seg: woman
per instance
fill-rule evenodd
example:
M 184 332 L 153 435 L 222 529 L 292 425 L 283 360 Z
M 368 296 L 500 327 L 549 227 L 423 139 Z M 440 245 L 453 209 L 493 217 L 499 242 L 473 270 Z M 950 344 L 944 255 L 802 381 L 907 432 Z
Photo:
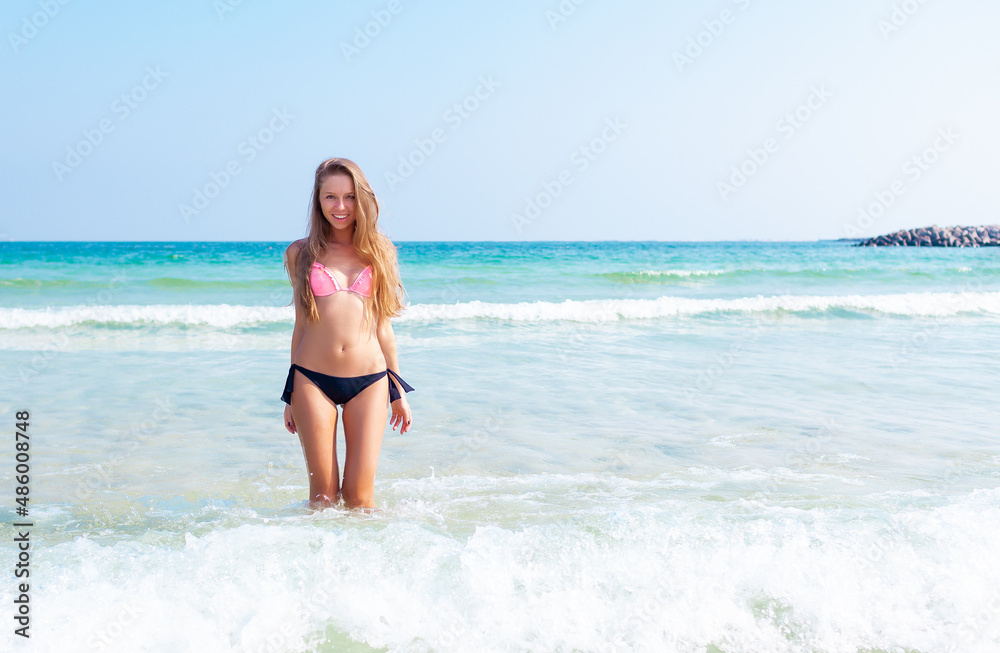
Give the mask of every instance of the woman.
M 401 314 L 403 289 L 399 277 L 395 245 L 377 228 L 379 204 L 365 176 L 354 162 L 339 157 L 322 162 L 315 173 L 308 237 L 292 243 L 285 252 L 285 266 L 294 290 L 295 324 L 291 341 L 291 364 L 282 398 L 287 404 L 283 417 L 289 433 L 299 433 L 309 476 L 309 505 L 316 507 L 330 505 L 342 498 L 348 507 L 373 508 L 374 479 L 390 400 L 392 410 L 391 425 L 404 433 L 411 427 L 411 412 L 403 392 L 414 390 L 399 377 L 396 345 L 390 318 Z M 340 483 L 336 446 L 337 405 L 342 405 L 346 458 Z

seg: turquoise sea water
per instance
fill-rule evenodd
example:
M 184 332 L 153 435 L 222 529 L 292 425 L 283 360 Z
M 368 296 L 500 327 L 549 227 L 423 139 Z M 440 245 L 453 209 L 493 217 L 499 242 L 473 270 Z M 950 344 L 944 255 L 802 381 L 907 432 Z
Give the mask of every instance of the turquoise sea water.
M 1000 649 L 1000 442 L 996 418 L 1000 359 L 1000 252 L 995 249 L 858 248 L 846 243 L 401 243 L 398 249 L 410 308 L 395 323 L 402 375 L 413 387 L 414 429 L 404 436 L 387 430 L 376 485 L 377 515 L 307 510 L 304 464 L 298 442 L 280 424 L 293 314 L 278 243 L 0 243 L 0 413 L 12 429 L 17 410 L 31 410 L 34 651 L 829 651 L 995 651 Z M 0 473 L 6 523 L 13 521 L 13 445 L 9 439 Z M 10 572 L 0 597 L 12 616 L 14 578 Z M 3 537 L 0 555 L 14 560 L 12 538 Z M 17 643 L 8 627 L 3 650 Z

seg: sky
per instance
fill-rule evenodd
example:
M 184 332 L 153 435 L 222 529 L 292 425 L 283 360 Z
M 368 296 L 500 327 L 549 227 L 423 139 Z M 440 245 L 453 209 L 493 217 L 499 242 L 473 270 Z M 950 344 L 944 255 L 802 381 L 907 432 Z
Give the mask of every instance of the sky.
M 228 241 L 288 241 L 304 236 L 314 170 L 325 157 L 344 156 L 360 164 L 381 202 L 380 226 L 395 241 L 544 240 L 811 240 L 869 236 L 922 225 L 998 224 L 1000 129 L 1000 4 L 992 0 L 770 0 L 654 1 L 560 0 L 490 2 L 183 0 L 177 2 L 6 0 L 0 9 L 5 44 L 0 60 L 7 100 L 0 104 L 3 132 L 1 240 Z

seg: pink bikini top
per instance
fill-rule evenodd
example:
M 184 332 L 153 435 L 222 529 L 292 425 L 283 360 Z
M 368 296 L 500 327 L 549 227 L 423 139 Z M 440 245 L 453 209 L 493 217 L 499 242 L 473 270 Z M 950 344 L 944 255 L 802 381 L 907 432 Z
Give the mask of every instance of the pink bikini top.
M 353 292 L 364 297 L 370 297 L 372 281 L 372 269 L 370 265 L 365 268 L 350 287 L 344 289 L 328 267 L 318 262 L 314 262 L 310 275 L 310 283 L 315 297 L 327 296 L 342 291 Z

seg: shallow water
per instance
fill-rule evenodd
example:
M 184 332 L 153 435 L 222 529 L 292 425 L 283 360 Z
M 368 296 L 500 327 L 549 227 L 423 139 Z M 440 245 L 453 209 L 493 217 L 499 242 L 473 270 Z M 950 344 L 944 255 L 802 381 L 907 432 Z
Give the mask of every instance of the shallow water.
M 416 426 L 406 436 L 387 430 L 376 485 L 377 515 L 305 509 L 306 479 L 299 443 L 280 424 L 292 315 L 281 265 L 281 243 L 0 243 L 0 397 L 9 423 L 17 409 L 32 411 L 33 650 L 212 651 L 386 650 L 391 651 L 995 651 L 1000 645 L 1000 447 L 995 420 L 1000 338 L 1000 253 L 992 249 L 863 248 L 821 243 L 402 243 L 399 254 L 411 308 L 394 323 Z M 0 603 L 11 607 L 14 579 L 0 586 Z M 0 546 L 9 561 L 15 552 L 8 537 Z M 15 486 L 9 463 L 1 487 Z

